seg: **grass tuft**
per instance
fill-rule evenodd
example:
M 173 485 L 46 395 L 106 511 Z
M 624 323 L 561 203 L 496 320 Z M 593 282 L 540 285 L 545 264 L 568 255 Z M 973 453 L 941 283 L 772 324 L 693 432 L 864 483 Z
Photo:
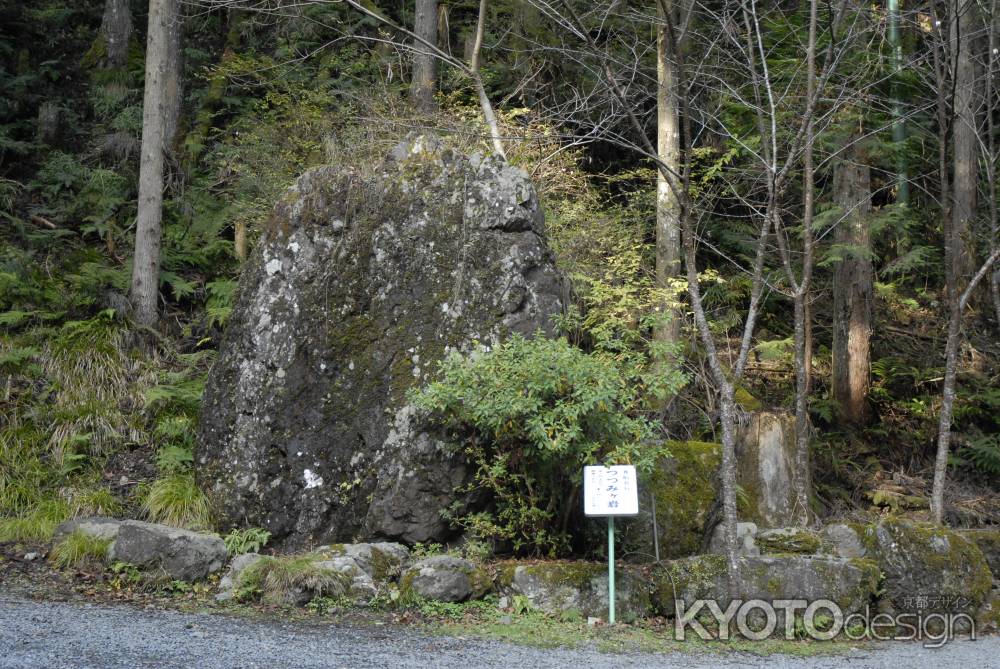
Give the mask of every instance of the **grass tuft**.
M 197 485 L 192 474 L 184 473 L 177 473 L 156 480 L 151 486 L 145 498 L 144 509 L 151 521 L 178 527 L 198 530 L 211 528 L 211 519 L 210 506 L 207 498 Z
M 0 541 L 23 543 L 45 543 L 50 541 L 57 525 L 71 517 L 72 513 L 68 504 L 62 500 L 50 499 L 42 502 L 23 515 L 8 519 L 0 520 Z
M 73 569 L 100 568 L 106 563 L 111 540 L 90 536 L 78 530 L 72 533 L 54 547 L 49 558 L 52 564 L 59 569 Z
M 304 556 L 276 558 L 265 557 L 251 565 L 240 574 L 236 589 L 236 598 L 242 601 L 261 599 L 268 603 L 286 605 L 292 605 L 314 597 L 328 597 L 335 598 L 345 596 L 350 588 L 350 578 L 345 574 L 316 566 L 317 557 L 313 554 Z

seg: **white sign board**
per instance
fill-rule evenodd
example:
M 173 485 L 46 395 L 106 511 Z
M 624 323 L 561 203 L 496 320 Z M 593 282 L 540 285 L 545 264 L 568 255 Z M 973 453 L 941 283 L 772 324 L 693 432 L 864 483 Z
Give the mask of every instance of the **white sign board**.
M 586 516 L 629 516 L 638 514 L 638 493 L 635 467 L 631 465 L 610 466 L 584 466 L 584 510 Z

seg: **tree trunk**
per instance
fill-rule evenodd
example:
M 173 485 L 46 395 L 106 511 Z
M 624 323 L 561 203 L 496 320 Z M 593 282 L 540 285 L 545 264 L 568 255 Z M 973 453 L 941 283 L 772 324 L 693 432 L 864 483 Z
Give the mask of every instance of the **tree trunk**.
M 946 482 L 947 462 L 950 449 L 950 433 L 954 402 L 956 395 L 957 363 L 958 350 L 961 338 L 962 316 L 970 297 L 978 284 L 991 269 L 993 264 L 1000 258 L 1000 249 L 992 253 L 969 282 L 963 293 L 952 300 L 945 354 L 946 363 L 942 394 L 942 403 L 939 418 L 938 436 L 931 504 L 934 521 L 939 524 L 943 522 L 944 508 L 944 491 Z
M 430 113 L 435 110 L 434 96 L 436 89 L 436 58 L 428 45 L 436 45 L 438 21 L 437 10 L 437 0 L 416 0 L 415 7 L 414 33 L 419 38 L 414 44 L 413 68 L 411 86 L 411 96 L 414 103 L 421 112 Z
M 676 174 L 680 173 L 681 142 L 673 58 L 670 52 L 666 23 L 662 19 L 657 28 L 657 149 L 659 158 L 667 170 Z M 681 268 L 680 227 L 681 203 L 676 190 L 679 186 L 678 181 L 673 178 L 673 188 L 662 170 L 657 172 L 656 217 L 656 285 L 659 290 L 669 290 L 673 281 L 679 277 Z M 662 306 L 665 321 L 656 328 L 653 336 L 656 341 L 672 344 L 680 340 L 680 315 L 666 300 Z M 667 0 L 661 5 L 671 12 L 674 4 Z M 664 15 L 664 8 L 658 8 L 659 14 Z
M 166 48 L 166 61 L 164 81 L 164 145 L 169 152 L 173 153 L 181 117 L 183 96 L 183 61 L 182 57 L 183 19 L 181 8 L 177 6 L 172 19 L 167 27 Z
M 127 0 L 106 0 L 101 27 L 101 33 L 104 43 L 105 61 L 104 65 L 106 69 L 122 69 L 127 66 L 130 36 L 132 32 L 132 21 Z
M 902 49 L 899 25 L 900 20 L 899 9 L 899 0 L 888 0 L 889 26 L 889 40 L 891 51 L 891 61 L 893 73 L 892 86 L 892 114 L 893 118 L 892 135 L 897 153 L 896 161 L 897 169 L 897 189 L 896 202 L 905 205 L 909 203 L 909 184 L 907 156 L 904 150 L 904 144 L 906 137 L 906 131 L 899 79 L 902 69 Z
M 936 26 L 937 34 L 932 45 L 932 59 L 934 72 L 935 106 L 939 183 L 940 220 L 944 238 L 945 286 L 945 294 L 950 290 L 952 259 L 952 246 L 950 238 L 950 224 L 951 199 L 950 174 L 948 160 L 948 142 L 949 126 L 948 101 L 949 83 L 947 73 L 947 55 L 946 42 L 940 20 L 937 13 L 937 2 L 929 3 L 932 24 Z
M 143 125 L 135 248 L 131 285 L 131 298 L 134 321 L 141 326 L 154 327 L 158 318 L 157 306 L 162 228 L 162 217 L 164 142 L 167 107 L 165 92 L 169 62 L 168 38 L 170 25 L 177 13 L 177 0 L 150 0 L 143 112 Z
M 975 30 L 979 27 L 977 6 L 975 0 L 956 0 L 958 16 L 951 16 L 952 49 L 956 49 L 953 112 L 954 116 L 952 134 L 953 164 L 952 203 L 950 228 L 947 232 L 946 249 L 950 249 L 950 262 L 948 268 L 948 295 L 951 300 L 957 299 L 959 291 L 971 278 L 974 248 L 971 243 L 971 229 L 977 206 L 977 170 L 979 149 L 976 116 L 976 72 L 973 50 Z
M 841 417 L 856 426 L 864 425 L 870 417 L 868 398 L 870 386 L 870 345 L 872 328 L 873 272 L 871 260 L 871 243 L 868 219 L 871 208 L 871 186 L 870 169 L 853 151 L 835 167 L 834 198 L 843 213 L 835 232 L 835 244 L 842 249 L 843 256 L 835 270 L 833 285 L 833 302 L 832 389 L 834 399 L 839 403 Z
M 480 75 L 480 63 L 481 51 L 485 33 L 485 28 L 488 0 L 480 0 L 477 28 L 474 38 L 470 59 L 470 71 L 475 84 L 485 122 L 490 132 L 491 138 L 495 153 L 506 160 L 506 155 L 498 123 L 490 100 L 487 94 Z
M 987 106 L 985 112 L 987 120 L 986 136 L 987 140 L 987 158 L 986 162 L 991 240 L 990 253 L 1000 250 L 1000 214 L 998 214 L 997 171 L 997 164 L 999 160 L 995 116 L 997 109 L 997 94 L 996 83 L 1000 61 L 998 31 L 1000 20 L 995 2 L 989 20 L 989 32 L 987 53 L 986 94 Z M 990 281 L 990 292 L 992 297 L 997 327 L 1000 328 L 1000 267 L 991 272 Z
M 809 493 L 811 489 L 810 436 L 810 423 L 808 415 L 808 403 L 810 374 L 807 366 L 812 356 L 806 351 L 809 344 L 807 318 L 807 306 L 811 281 L 813 257 L 813 227 L 815 202 L 814 146 L 816 134 L 813 113 L 806 111 L 803 151 L 803 192 L 804 206 L 801 235 L 803 241 L 801 281 L 796 284 L 790 263 L 786 262 L 790 282 L 793 286 L 796 383 L 795 413 L 796 425 L 795 480 L 796 509 L 801 526 L 807 525 L 812 517 Z M 807 102 L 814 99 L 817 87 L 816 54 L 818 14 L 818 0 L 810 0 L 809 32 L 806 57 L 807 65 Z

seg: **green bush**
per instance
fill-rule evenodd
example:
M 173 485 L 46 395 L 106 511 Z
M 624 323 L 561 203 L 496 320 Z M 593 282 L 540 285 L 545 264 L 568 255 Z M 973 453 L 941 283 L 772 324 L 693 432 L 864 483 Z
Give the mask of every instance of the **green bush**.
M 480 537 L 509 541 L 518 552 L 555 555 L 568 551 L 568 525 L 575 508 L 584 465 L 603 462 L 632 463 L 643 469 L 651 465 L 657 450 L 648 446 L 653 430 L 651 422 L 641 414 L 641 400 L 637 387 L 611 354 L 599 352 L 589 354 L 560 339 L 514 337 L 491 351 L 473 353 L 469 356 L 452 355 L 440 364 L 440 378 L 412 396 L 414 402 L 455 435 L 475 471 L 468 491 L 487 491 L 492 497 L 493 509 L 469 514 L 455 513 L 451 520 Z

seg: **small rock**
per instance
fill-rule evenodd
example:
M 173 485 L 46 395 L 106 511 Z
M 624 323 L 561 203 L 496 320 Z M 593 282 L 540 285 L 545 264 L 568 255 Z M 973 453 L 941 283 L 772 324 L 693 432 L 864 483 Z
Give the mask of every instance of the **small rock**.
M 868 553 L 855 529 L 844 523 L 830 524 L 824 528 L 822 534 L 823 538 L 830 548 L 831 553 L 842 558 L 863 558 Z
M 501 596 L 498 600 L 498 609 L 503 610 L 507 610 L 510 606 L 510 599 L 506 596 Z
M 355 600 L 366 601 L 376 594 L 377 588 L 371 575 L 363 569 L 354 557 L 341 556 L 315 562 L 317 567 L 342 573 L 351 578 L 350 594 Z
M 194 532 L 162 525 L 130 520 L 121 523 L 117 537 L 109 549 L 109 560 L 127 562 L 141 568 L 161 568 L 174 579 L 185 581 L 196 581 L 222 568 L 227 556 L 227 550 L 222 539 L 215 535 Z
M 235 593 L 235 589 L 240 575 L 244 570 L 260 560 L 262 556 L 256 553 L 245 553 L 237 556 L 231 561 L 227 572 L 220 581 L 219 586 L 219 593 L 214 597 L 218 601 L 226 601 L 232 598 Z
M 598 625 L 603 622 L 601 618 L 592 616 L 587 618 L 587 625 L 592 627 Z
M 33 561 L 41 557 L 40 553 L 36 552 L 30 552 L 25 554 L 24 559 L 26 561 Z
M 351 559 L 372 581 L 388 581 L 399 574 L 403 565 L 409 558 L 409 549 L 401 544 L 389 542 L 371 543 L 343 544 L 331 546 L 325 546 L 317 551 L 321 555 L 333 557 L 345 557 Z
M 400 581 L 401 592 L 414 594 L 428 599 L 449 602 L 458 602 L 482 597 L 492 586 L 489 577 L 484 571 L 469 560 L 450 556 L 434 556 L 419 561 L 410 567 L 403 575 Z
M 508 614 L 501 617 L 498 622 L 503 625 L 508 625 L 512 624 L 513 620 L 511 615 Z

